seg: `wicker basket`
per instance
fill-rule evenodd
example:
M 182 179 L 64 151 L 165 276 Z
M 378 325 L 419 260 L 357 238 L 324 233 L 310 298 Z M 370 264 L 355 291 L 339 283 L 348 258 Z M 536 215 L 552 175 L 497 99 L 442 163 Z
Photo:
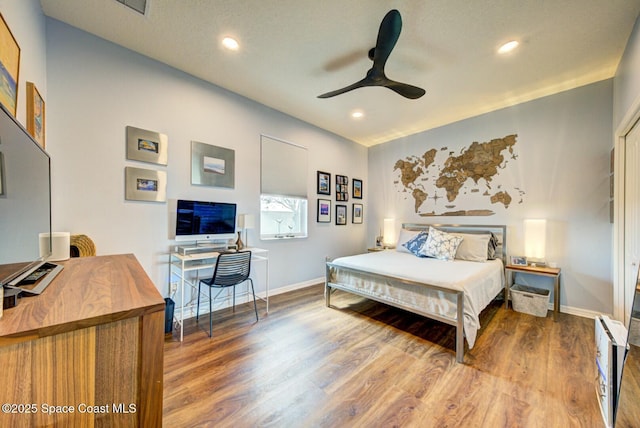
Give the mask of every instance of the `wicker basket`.
M 70 247 L 71 257 L 87 257 L 96 255 L 96 248 L 94 242 L 88 236 L 84 235 L 72 235 L 70 238 Z
M 518 284 L 514 284 L 510 289 L 512 304 L 514 310 L 520 312 L 540 317 L 546 317 L 547 315 L 549 300 L 549 290 L 542 289 Z

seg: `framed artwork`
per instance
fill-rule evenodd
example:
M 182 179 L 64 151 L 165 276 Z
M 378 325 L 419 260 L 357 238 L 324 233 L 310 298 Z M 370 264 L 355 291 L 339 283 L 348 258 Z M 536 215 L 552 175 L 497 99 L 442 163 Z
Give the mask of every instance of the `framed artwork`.
M 516 266 L 527 266 L 527 258 L 523 256 L 511 256 L 510 259 L 510 264 Z
M 317 223 L 331 223 L 331 200 L 325 199 L 318 199 L 317 204 Z
M 336 205 L 336 225 L 346 225 L 347 223 L 347 206 L 345 205 Z
M 362 193 L 363 187 L 362 180 L 358 179 L 353 179 L 352 186 L 352 194 L 354 199 L 362 199 Z
M 167 176 L 166 171 L 161 171 L 130 167 L 125 167 L 125 199 L 133 201 L 166 202 L 166 190 Z
M 151 163 L 161 165 L 167 165 L 168 161 L 167 151 L 168 139 L 166 135 L 155 132 L 142 129 L 131 126 L 126 126 L 127 154 L 127 159 L 132 160 Z
M 233 189 L 235 185 L 235 152 L 234 150 L 198 142 L 192 140 L 191 145 L 192 162 L 191 160 L 191 183 L 195 185 L 200 185 Z
M 348 186 L 348 177 L 341 175 L 336 175 L 336 201 L 348 201 L 349 197 Z
M 4 19 L 1 13 L 0 16 L 0 101 L 9 111 L 15 118 L 17 110 L 17 97 L 19 77 L 20 55 L 20 48 Z
M 2 152 L 0 152 L 0 196 L 4 195 L 5 194 L 4 187 L 4 161 Z
M 355 224 L 362 224 L 363 222 L 363 205 L 361 204 L 353 204 L 352 209 L 352 223 Z
M 27 87 L 27 130 L 32 137 L 45 149 L 45 103 L 35 85 L 31 82 L 27 82 L 26 89 Z
M 332 174 L 320 171 L 317 171 L 317 194 L 331 195 L 331 175 Z

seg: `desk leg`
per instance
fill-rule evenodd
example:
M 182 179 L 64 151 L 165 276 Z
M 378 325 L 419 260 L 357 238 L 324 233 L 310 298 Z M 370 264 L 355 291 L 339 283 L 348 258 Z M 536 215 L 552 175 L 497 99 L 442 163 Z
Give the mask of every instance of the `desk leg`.
M 554 279 L 554 306 L 553 317 L 554 321 L 557 321 L 558 315 L 560 312 L 560 274 L 558 274 Z
M 507 270 L 505 276 L 506 276 L 505 281 L 505 309 L 508 309 L 509 307 L 510 288 L 512 284 L 513 277 L 513 273 L 511 270 Z

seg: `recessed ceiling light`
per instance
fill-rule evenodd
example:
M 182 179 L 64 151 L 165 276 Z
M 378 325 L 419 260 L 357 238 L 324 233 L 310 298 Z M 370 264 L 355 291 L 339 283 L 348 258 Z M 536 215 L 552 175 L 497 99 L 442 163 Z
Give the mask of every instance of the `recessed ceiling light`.
M 234 51 L 239 49 L 239 43 L 233 38 L 229 37 L 225 37 L 222 41 L 222 45 L 227 49 L 231 50 L 235 50 Z
M 360 110 L 356 110 L 351 113 L 351 117 L 354 119 L 360 119 L 364 117 L 364 112 Z
M 513 40 L 504 44 L 498 49 L 498 53 L 503 54 L 509 53 L 518 47 L 519 43 L 518 41 Z

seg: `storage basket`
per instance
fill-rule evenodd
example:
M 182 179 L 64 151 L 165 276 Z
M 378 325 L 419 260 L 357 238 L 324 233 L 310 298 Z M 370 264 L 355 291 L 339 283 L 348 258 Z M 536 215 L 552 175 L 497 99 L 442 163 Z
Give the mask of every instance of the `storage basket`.
M 510 289 L 512 304 L 514 310 L 520 312 L 540 317 L 547 317 L 550 290 L 543 289 L 517 284 L 515 284 Z

